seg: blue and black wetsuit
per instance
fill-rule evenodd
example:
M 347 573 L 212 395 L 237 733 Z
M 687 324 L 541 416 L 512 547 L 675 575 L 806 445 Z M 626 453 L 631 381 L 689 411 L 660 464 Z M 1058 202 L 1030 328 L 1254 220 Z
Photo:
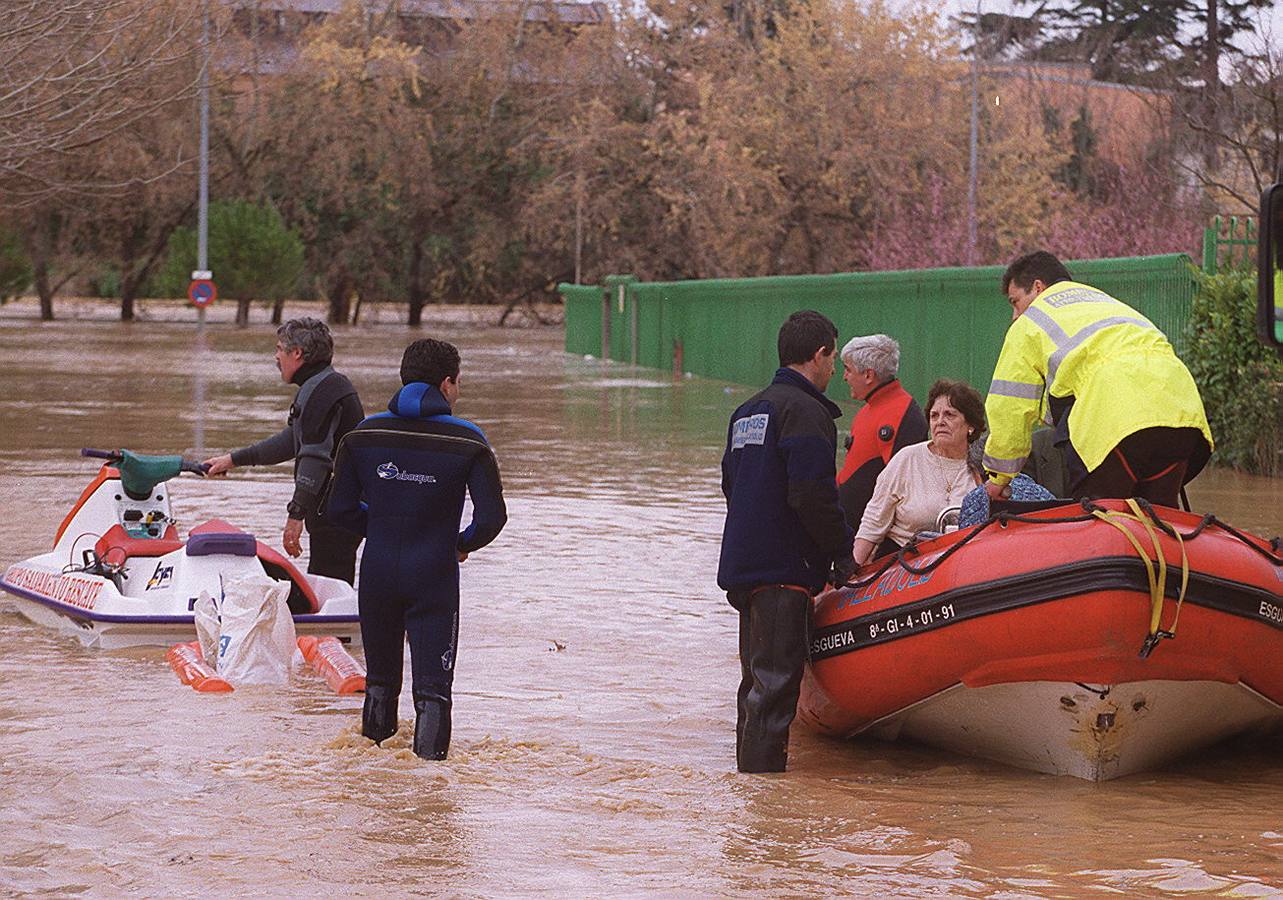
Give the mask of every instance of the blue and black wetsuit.
M 390 401 L 387 412 L 368 417 L 343 438 L 339 448 L 326 513 L 332 521 L 366 537 L 360 572 L 359 607 L 368 673 L 367 686 L 395 697 L 402 685 L 404 640 L 408 634 L 416 711 L 422 701 L 438 704 L 446 718 L 446 736 L 457 641 L 459 602 L 459 552 L 470 553 L 490 543 L 506 524 L 506 510 L 495 456 L 481 430 L 473 423 L 450 415 L 450 407 L 437 387 L 417 382 L 405 385 Z M 472 523 L 459 532 L 466 491 L 473 501 Z

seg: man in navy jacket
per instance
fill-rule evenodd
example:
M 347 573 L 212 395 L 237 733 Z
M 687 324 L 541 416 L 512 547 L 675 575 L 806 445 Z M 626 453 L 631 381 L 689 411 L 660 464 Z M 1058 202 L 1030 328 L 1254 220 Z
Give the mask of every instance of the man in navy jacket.
M 452 685 L 457 648 L 459 604 L 459 565 L 469 554 L 493 541 L 507 522 L 497 461 L 483 433 L 474 423 L 450 415 L 459 392 L 460 357 L 455 346 L 428 338 L 410 344 L 401 363 L 402 386 L 385 412 L 365 419 L 342 440 L 336 457 L 335 472 L 326 514 L 334 522 L 366 537 L 359 586 L 359 608 L 368 675 L 362 722 L 363 735 L 379 742 L 397 733 L 397 708 L 403 673 L 403 645 L 408 634 L 411 653 L 412 687 L 416 719 L 413 752 L 427 759 L 445 759 L 450 740 Z M 458 531 L 466 491 L 473 501 L 473 520 L 462 532 Z
M 834 373 L 837 331 L 830 320 L 815 311 L 795 312 L 781 327 L 778 338 L 779 366 L 771 385 L 739 407 L 731 417 L 722 465 L 722 486 L 728 507 L 717 582 L 740 615 L 739 646 L 742 678 L 738 694 L 737 765 L 741 772 L 774 772 L 786 769 L 789 727 L 794 717 L 807 653 L 807 635 L 812 598 L 828 582 L 845 583 L 855 568 L 852 556 L 853 535 L 840 509 L 836 481 L 836 420 L 842 411 L 822 394 Z

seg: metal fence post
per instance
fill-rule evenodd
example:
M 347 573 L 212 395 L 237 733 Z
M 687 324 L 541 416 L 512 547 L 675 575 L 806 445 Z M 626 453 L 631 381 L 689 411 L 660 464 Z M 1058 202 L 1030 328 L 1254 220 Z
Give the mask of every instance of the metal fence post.
M 1213 225 L 1205 227 L 1203 241 L 1203 260 L 1202 267 L 1204 272 L 1209 275 L 1216 274 L 1217 258 L 1217 242 L 1220 219 L 1218 215 L 1213 220 Z
M 602 287 L 601 296 L 601 320 L 600 325 L 601 339 L 600 360 L 610 360 L 611 312 L 612 288 L 607 285 Z
M 639 335 L 639 299 L 636 291 L 628 291 L 628 298 L 630 309 L 630 330 L 631 334 L 630 363 L 635 366 L 638 361 Z M 619 288 L 622 294 L 628 289 L 622 283 Z

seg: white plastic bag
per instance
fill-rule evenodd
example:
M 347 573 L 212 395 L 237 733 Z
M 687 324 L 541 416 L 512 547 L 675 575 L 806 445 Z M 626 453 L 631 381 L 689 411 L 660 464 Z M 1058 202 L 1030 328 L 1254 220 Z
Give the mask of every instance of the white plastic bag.
M 287 605 L 290 583 L 274 581 L 261 573 L 224 573 L 222 580 L 222 597 L 216 600 L 203 591 L 193 609 L 198 637 L 206 662 L 214 665 L 219 675 L 233 684 L 281 684 L 287 682 L 296 647 L 294 622 Z

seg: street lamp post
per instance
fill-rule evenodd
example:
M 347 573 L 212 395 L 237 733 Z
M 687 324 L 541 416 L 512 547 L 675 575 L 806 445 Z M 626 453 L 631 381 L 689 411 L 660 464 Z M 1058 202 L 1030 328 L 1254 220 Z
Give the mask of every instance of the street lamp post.
M 976 266 L 978 262 L 978 233 L 977 210 L 978 172 L 978 58 L 980 50 L 980 30 L 981 0 L 977 0 L 976 6 L 974 26 L 971 80 L 971 100 L 969 156 L 968 215 L 967 261 L 968 266 Z
M 212 280 L 212 275 L 208 267 L 208 179 L 209 157 L 209 91 L 210 35 L 208 0 L 202 0 L 202 55 L 199 90 L 200 119 L 199 150 L 198 227 L 197 270 L 192 273 L 193 280 Z M 197 355 L 193 384 L 194 442 L 198 457 L 204 455 L 204 421 L 205 403 L 204 358 L 207 349 L 205 333 L 206 309 L 203 303 L 198 306 Z

